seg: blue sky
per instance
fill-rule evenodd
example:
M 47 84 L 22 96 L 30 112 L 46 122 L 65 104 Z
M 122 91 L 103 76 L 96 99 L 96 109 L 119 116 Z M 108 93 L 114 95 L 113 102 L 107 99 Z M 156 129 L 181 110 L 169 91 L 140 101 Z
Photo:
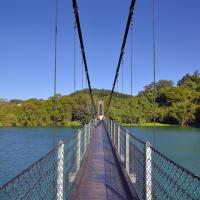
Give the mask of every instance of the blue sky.
M 47 98 L 53 94 L 54 41 L 54 10 L 55 0 L 1 0 L 0 3 L 0 71 L 1 76 L 0 81 L 0 98 L 16 98 L 25 99 L 34 97 L 39 98 Z M 199 24 L 200 14 L 200 0 L 156 0 L 156 40 L 157 52 L 156 56 L 157 66 L 156 79 L 169 79 L 175 82 L 181 78 L 185 73 L 193 73 L 193 71 L 200 68 L 200 28 Z M 88 64 L 92 87 L 99 88 L 111 89 L 112 84 L 120 50 L 129 8 L 130 0 L 78 0 L 79 11 Z M 133 90 L 134 94 L 143 89 L 143 86 L 153 81 L 152 38 L 152 0 L 137 0 L 134 18 L 133 39 Z M 68 94 L 73 91 L 73 13 L 71 0 L 59 0 L 58 33 L 58 82 L 57 89 L 60 94 Z M 130 36 L 129 34 L 124 60 L 124 92 L 130 93 Z M 81 58 L 78 42 L 77 44 L 77 70 L 79 71 L 77 75 L 77 89 L 81 89 Z M 121 91 L 121 84 L 119 80 L 119 91 Z

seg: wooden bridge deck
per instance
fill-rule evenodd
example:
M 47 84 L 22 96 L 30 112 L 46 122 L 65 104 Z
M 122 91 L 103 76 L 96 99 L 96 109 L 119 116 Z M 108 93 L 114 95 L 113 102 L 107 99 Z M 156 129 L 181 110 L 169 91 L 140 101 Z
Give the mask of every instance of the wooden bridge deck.
M 127 189 L 126 185 L 123 180 L 118 163 L 118 162 L 115 158 L 108 136 L 104 127 L 101 123 L 95 130 L 93 139 L 89 150 L 87 159 L 84 166 L 77 183 L 75 183 L 77 187 L 72 196 L 73 199 L 88 199 L 86 200 L 95 199 L 113 199 L 111 200 L 120 199 L 134 199 L 130 194 L 130 190 Z

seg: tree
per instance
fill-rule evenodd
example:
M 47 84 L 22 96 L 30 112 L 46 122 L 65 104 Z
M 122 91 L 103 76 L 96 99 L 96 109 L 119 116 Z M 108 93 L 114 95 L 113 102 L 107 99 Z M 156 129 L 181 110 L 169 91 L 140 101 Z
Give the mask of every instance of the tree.
M 155 113 L 156 121 L 162 123 L 179 124 L 183 126 L 192 125 L 199 125 L 200 93 L 198 90 L 199 85 L 199 73 L 197 70 L 193 75 L 187 74 L 179 81 L 177 88 L 172 81 L 166 80 L 161 80 L 156 83 L 155 104 L 154 103 L 154 92 L 153 83 L 145 86 L 143 91 L 135 96 L 126 95 L 118 93 L 114 93 L 110 108 L 108 114 L 109 117 L 121 123 L 138 123 L 153 122 Z M 88 94 L 88 90 L 83 90 L 64 96 L 58 94 L 54 97 L 50 97 L 48 100 L 36 99 L 29 99 L 24 101 L 20 100 L 4 101 L 0 101 L 0 126 L 48 126 L 53 124 L 54 115 L 56 117 L 57 125 L 64 126 L 68 124 L 72 121 L 78 121 L 84 124 L 88 122 L 91 117 L 91 112 L 92 106 L 90 97 Z M 95 105 L 97 106 L 99 100 L 104 100 L 105 110 L 109 100 L 110 90 L 100 90 L 94 89 L 93 93 Z M 53 110 L 53 104 L 55 101 L 55 110 Z
M 194 97 L 194 92 L 187 88 L 181 87 L 175 87 L 173 88 L 169 88 L 163 91 L 158 95 L 156 99 L 157 103 L 161 105 L 162 106 L 171 106 L 173 103 L 180 102 L 188 100 L 191 101 L 193 100 L 195 96 Z
M 4 126 L 8 127 L 11 126 L 16 126 L 17 122 L 17 116 L 13 113 L 9 113 L 5 115 L 2 121 L 3 121 Z
M 189 73 L 184 76 L 183 77 L 182 79 L 178 81 L 177 85 L 180 87 L 180 86 L 185 87 L 190 89 L 195 90 L 199 92 L 200 92 L 200 74 L 198 70 L 196 71 L 191 75 Z
M 194 123 L 195 115 L 195 106 L 189 102 L 187 101 L 183 101 L 185 102 L 179 102 L 173 103 L 173 104 L 170 111 L 171 112 L 171 116 L 175 118 L 181 126 L 189 126 L 187 125 L 192 124 Z

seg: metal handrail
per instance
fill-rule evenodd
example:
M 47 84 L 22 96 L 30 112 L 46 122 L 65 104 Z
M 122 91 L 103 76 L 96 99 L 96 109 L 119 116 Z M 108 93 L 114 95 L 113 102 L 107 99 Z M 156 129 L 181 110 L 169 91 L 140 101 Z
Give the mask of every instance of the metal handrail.
M 181 199 L 179 200 L 186 199 L 200 200 L 200 177 L 196 175 L 187 169 L 186 169 L 160 152 L 152 146 L 149 142 L 145 142 L 139 139 L 133 135 L 127 130 L 115 122 L 109 119 L 106 119 L 107 129 L 112 140 L 116 150 L 120 156 L 123 164 L 138 195 L 142 200 L 163 199 Z
M 86 156 L 85 154 L 90 143 L 92 137 L 93 127 L 93 122 L 91 121 L 81 129 L 77 131 L 76 136 L 69 141 L 60 141 L 58 145 L 41 158 L 8 182 L 0 187 L 0 200 L 18 200 L 27 199 L 25 200 L 34 199 L 43 199 L 43 197 L 49 200 L 53 199 L 61 200 L 68 199 L 73 187 L 75 187 L 74 182 L 82 163 Z

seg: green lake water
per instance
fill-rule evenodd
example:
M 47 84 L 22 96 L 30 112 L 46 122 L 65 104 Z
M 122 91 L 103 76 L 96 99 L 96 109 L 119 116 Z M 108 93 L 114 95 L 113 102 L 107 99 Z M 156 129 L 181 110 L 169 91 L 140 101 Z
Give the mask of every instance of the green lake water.
M 132 128 L 128 128 L 133 135 L 134 135 L 138 138 L 144 141 L 149 141 L 154 148 L 158 150 L 169 158 L 176 162 L 197 175 L 200 176 L 200 129 L 196 128 L 192 128 L 170 127 L 131 127 Z
M 75 129 L 67 128 L 58 128 L 54 129 L 50 128 L 0 128 L 0 185 L 1 185 L 7 182 L 44 155 L 50 150 L 54 147 L 54 142 L 58 142 L 60 140 L 68 140 L 72 139 L 75 135 Z M 158 127 L 154 129 L 153 127 L 129 127 L 132 134 L 144 141 L 150 141 L 153 146 L 160 151 L 170 158 L 177 162 L 194 173 L 200 176 L 200 129 L 192 128 L 168 127 Z

